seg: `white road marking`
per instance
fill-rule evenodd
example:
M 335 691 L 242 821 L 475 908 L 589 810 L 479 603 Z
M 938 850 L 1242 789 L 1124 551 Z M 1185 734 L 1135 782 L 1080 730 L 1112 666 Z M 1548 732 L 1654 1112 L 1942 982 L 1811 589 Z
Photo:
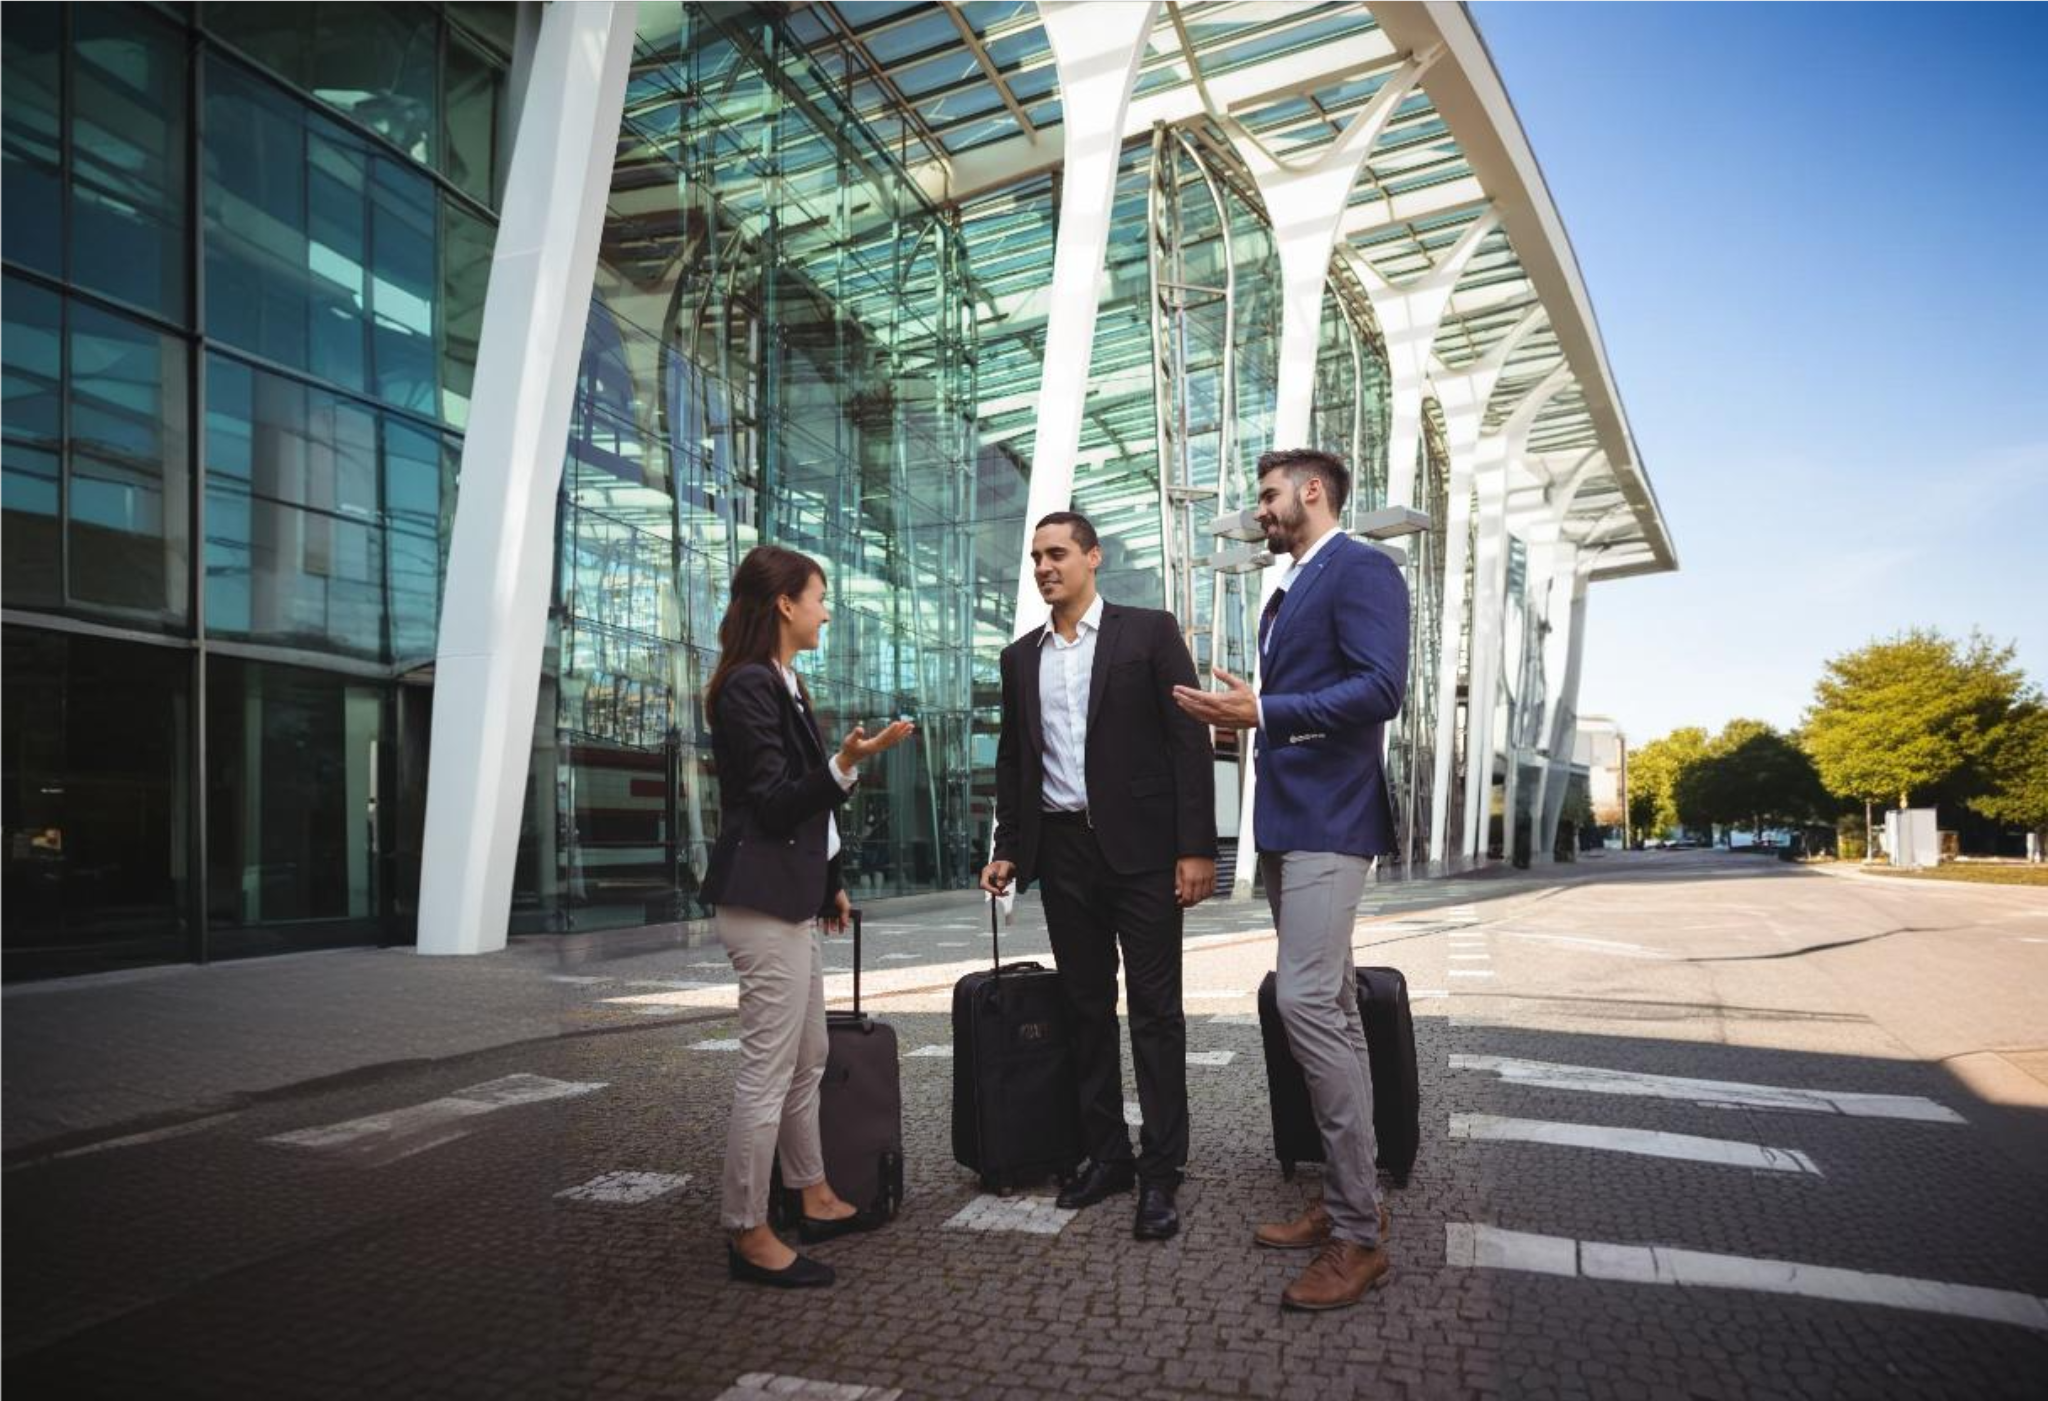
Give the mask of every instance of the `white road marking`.
M 1514 1141 L 1620 1152 L 1628 1154 L 1821 1176 L 1821 1171 L 1804 1152 L 1738 1141 L 1612 1126 L 1557 1122 L 1463 1113 L 1450 1116 L 1450 1137 L 1486 1141 Z
M 1669 962 L 1673 955 L 1647 948 L 1643 946 L 1624 942 L 1559 935 L 1503 931 L 1502 936 L 1507 938 L 1556 944 L 1607 955 Z
M 934 946 L 938 948 L 943 948 L 950 949 L 971 947 L 968 943 L 961 941 L 938 941 Z
M 879 956 L 884 960 L 894 961 L 913 960 L 918 956 L 909 953 L 893 952 Z
M 1954 1111 L 1925 1097 L 1782 1087 L 1658 1075 L 1499 1057 L 1452 1054 L 1451 1068 L 1494 1073 L 1506 1082 L 1544 1088 L 1680 1100 L 1708 1107 L 1776 1109 L 1959 1124 L 1968 1122 Z
M 714 962 L 696 962 L 684 966 L 692 970 L 716 970 L 731 971 L 731 965 L 729 960 L 722 960 Z
M 1213 1013 L 1208 1019 L 1210 1025 L 1237 1025 L 1242 1026 L 1257 1025 L 1259 1021 L 1257 1013 Z
M 938 1044 L 929 1044 L 909 1053 L 908 1058 L 953 1058 L 954 1052 L 952 1045 Z
M 902 1389 L 816 1380 L 777 1374 L 749 1373 L 738 1378 L 733 1385 L 716 1397 L 713 1401 L 901 1401 Z
M 1188 990 L 1183 993 L 1184 1000 L 1233 1000 L 1257 997 L 1256 991 L 1228 990 Z
M 1495 976 L 1493 970 L 1487 969 L 1452 969 L 1448 972 L 1450 977 L 1481 978 L 1491 978 Z
M 1079 1212 L 1057 1208 L 1054 1197 L 1043 1197 L 979 1195 L 943 1224 L 940 1228 L 989 1232 L 1003 1231 L 1056 1236 Z
M 13 1164 L 6 1169 L 10 1172 L 37 1164 L 97 1154 L 103 1152 L 169 1140 L 197 1133 L 239 1117 L 240 1111 L 228 1111 L 168 1127 L 127 1135 L 45 1155 Z
M 1447 956 L 1450 961 L 1490 961 L 1490 954 L 1460 954 L 1454 953 Z
M 625 981 L 625 986 L 676 991 L 692 991 L 715 985 L 700 981 L 665 979 L 634 979 Z
M 738 1052 L 741 1048 L 742 1042 L 736 1038 L 727 1039 L 710 1039 L 694 1043 L 689 1049 L 702 1051 L 723 1052 Z
M 1219 1067 L 1228 1065 L 1234 1060 L 1236 1052 L 1228 1050 L 1209 1050 L 1187 1052 L 1185 1058 L 1187 1064 Z
M 464 1121 L 501 1110 L 592 1093 L 605 1087 L 604 1082 L 569 1082 L 528 1074 L 516 1074 L 468 1088 L 445 1097 L 383 1113 L 273 1136 L 263 1141 L 285 1146 L 343 1153 L 380 1162 L 393 1161 L 465 1136 L 470 1130 Z
M 549 975 L 547 980 L 555 983 L 575 985 L 595 985 L 611 983 L 611 979 L 606 977 L 592 976 L 562 975 Z
M 1786 1261 L 1709 1253 L 1666 1246 L 1631 1246 L 1512 1231 L 1486 1225 L 1454 1222 L 1446 1225 L 1446 1263 L 1454 1267 L 1509 1269 L 1636 1284 L 1750 1290 L 1964 1317 L 2048 1331 L 2048 1300 L 2018 1292 Z
M 667 991 L 619 996 L 600 999 L 604 1004 L 631 1007 L 653 1007 L 674 1008 L 701 1005 L 701 999 L 691 995 L 721 986 L 716 984 L 697 982 L 684 984 L 670 984 Z M 724 985 L 723 990 L 736 993 L 737 989 L 732 985 Z
M 679 1190 L 690 1181 L 690 1176 L 648 1172 L 616 1171 L 603 1174 L 582 1185 L 566 1189 L 555 1194 L 556 1199 L 583 1201 L 607 1204 L 641 1204 Z
M 1440 999 L 1448 998 L 1450 994 L 1447 989 L 1426 989 L 1410 988 L 1409 995 L 1411 1002 L 1417 1000 Z

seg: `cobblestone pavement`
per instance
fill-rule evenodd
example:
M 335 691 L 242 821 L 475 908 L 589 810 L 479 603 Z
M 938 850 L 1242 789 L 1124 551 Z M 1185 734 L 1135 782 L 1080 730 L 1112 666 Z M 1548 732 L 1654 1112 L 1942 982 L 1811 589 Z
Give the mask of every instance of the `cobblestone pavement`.
M 295 1085 L 259 1063 L 237 1077 L 211 1050 L 233 1027 L 180 1024 L 181 988 L 213 970 L 148 979 L 158 1070 L 132 1058 L 112 1085 L 96 1038 L 119 1036 L 137 983 L 99 979 L 7 997 L 6 1385 L 18 1397 L 885 1397 L 2034 1396 L 2048 1364 L 2048 902 L 2037 891 L 1882 884 L 1703 852 L 1612 857 L 1553 872 L 1372 888 L 1360 910 L 1360 960 L 1403 967 L 1413 990 L 1425 1110 L 1416 1177 L 1392 1195 L 1394 1282 L 1355 1310 L 1285 1315 L 1276 1298 L 1302 1259 L 1251 1248 L 1251 1226 L 1293 1212 L 1303 1193 L 1274 1164 L 1253 994 L 1274 953 L 1261 907 L 1210 905 L 1189 919 L 1186 967 L 1193 1139 L 1181 1237 L 1156 1245 L 1131 1241 L 1129 1196 L 1068 1217 L 1039 1200 L 995 1208 L 949 1154 L 948 988 L 987 953 L 983 907 L 972 897 L 874 909 L 862 990 L 902 1038 L 909 1201 L 882 1233 L 817 1248 L 842 1274 L 835 1290 L 785 1296 L 726 1283 L 715 1200 L 732 1068 L 731 980 L 715 947 L 567 963 L 544 944 L 477 961 L 335 955 L 268 978 L 292 1006 L 244 1009 L 264 1029 L 290 1025 Z M 378 980 L 420 971 L 447 998 L 445 1044 L 419 1027 L 383 1065 L 363 1043 Z M 1046 959 L 1042 926 L 1026 901 L 1004 953 Z

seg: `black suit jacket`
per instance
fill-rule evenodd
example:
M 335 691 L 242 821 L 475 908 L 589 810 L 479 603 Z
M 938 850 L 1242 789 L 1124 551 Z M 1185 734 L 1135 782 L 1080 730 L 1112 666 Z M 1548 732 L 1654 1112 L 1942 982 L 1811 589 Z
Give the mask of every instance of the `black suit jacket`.
M 1119 875 L 1166 869 L 1183 856 L 1215 857 L 1214 761 L 1208 728 L 1186 714 L 1172 699 L 1172 686 L 1197 684 L 1192 661 L 1170 612 L 1114 605 L 1105 602 L 1091 670 L 1084 768 L 1092 822 L 1106 863 Z M 996 827 L 993 858 L 1014 862 L 1020 891 L 1036 875 L 1043 798 L 1044 740 L 1040 696 L 1041 626 L 1015 641 L 1001 653 L 1002 719 L 996 762 Z
M 828 754 L 812 716 L 795 701 L 772 664 L 756 663 L 737 667 L 722 686 L 711 720 L 716 771 L 720 786 L 721 828 L 709 861 L 701 895 L 707 902 L 752 908 L 791 922 L 832 913 L 834 898 L 841 888 L 839 859 L 827 860 L 828 816 L 847 796 L 828 768 Z

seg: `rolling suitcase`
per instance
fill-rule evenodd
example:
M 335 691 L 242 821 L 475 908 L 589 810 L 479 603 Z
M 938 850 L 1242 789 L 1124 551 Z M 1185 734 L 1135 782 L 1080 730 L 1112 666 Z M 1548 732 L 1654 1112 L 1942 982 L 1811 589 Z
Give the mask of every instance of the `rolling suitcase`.
M 861 1012 L 862 913 L 853 910 L 853 1009 L 827 1012 L 828 1058 L 820 1089 L 819 1130 L 828 1182 L 840 1196 L 859 1210 L 875 1210 L 893 1219 L 905 1198 L 899 1048 L 895 1028 Z M 780 1225 L 795 1225 L 802 1213 L 800 1191 L 782 1186 L 778 1157 L 770 1197 Z
M 955 985 L 953 1005 L 954 1055 L 953 1148 L 956 1161 L 979 1173 L 985 1188 L 999 1193 L 1049 1175 L 1065 1180 L 1082 1157 L 1077 1082 L 1059 974 L 1034 962 L 1000 963 L 997 901 L 990 900 L 994 968 L 966 976 Z
M 1379 1166 L 1399 1186 L 1406 1187 L 1419 1149 L 1419 1081 L 1412 1020 L 1404 975 L 1390 967 L 1357 969 L 1359 1003 L 1368 1050 Z M 1277 1011 L 1275 974 L 1268 974 L 1259 988 L 1258 1005 L 1273 1122 L 1275 1152 L 1285 1176 L 1292 1179 L 1297 1162 L 1323 1162 L 1325 1149 L 1310 1104 L 1306 1080 L 1292 1053 Z

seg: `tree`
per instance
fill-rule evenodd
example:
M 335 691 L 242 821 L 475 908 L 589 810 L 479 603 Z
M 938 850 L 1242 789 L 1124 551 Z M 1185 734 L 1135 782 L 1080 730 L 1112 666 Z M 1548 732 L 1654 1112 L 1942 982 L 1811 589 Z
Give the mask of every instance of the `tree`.
M 1991 784 L 1991 790 L 1969 800 L 1971 806 L 1993 820 L 2023 827 L 2034 836 L 2029 854 L 2038 860 L 2044 845 L 2048 845 L 2048 707 L 2032 696 L 2013 708 L 1988 743 L 1985 764 Z
M 1931 630 L 1913 630 L 1828 660 L 1803 728 L 1804 745 L 1826 789 L 1841 798 L 1910 804 L 1911 795 L 1943 784 L 1982 758 L 1993 733 L 2025 691 L 2024 677 L 2013 663 L 2014 651 L 1973 633 L 1966 646 Z
M 1758 834 L 1772 821 L 1802 823 L 1825 814 L 1832 806 L 1808 756 L 1790 739 L 1762 721 L 1741 719 L 1730 721 L 1706 748 L 1705 755 L 1678 775 L 1672 795 L 1680 818 L 1688 827 L 1747 824 Z
M 1707 730 L 1699 727 L 1682 727 L 1633 751 L 1629 754 L 1627 803 L 1630 829 L 1647 834 L 1661 834 L 1679 821 L 1673 789 L 1680 774 L 1705 756 L 1708 740 Z

